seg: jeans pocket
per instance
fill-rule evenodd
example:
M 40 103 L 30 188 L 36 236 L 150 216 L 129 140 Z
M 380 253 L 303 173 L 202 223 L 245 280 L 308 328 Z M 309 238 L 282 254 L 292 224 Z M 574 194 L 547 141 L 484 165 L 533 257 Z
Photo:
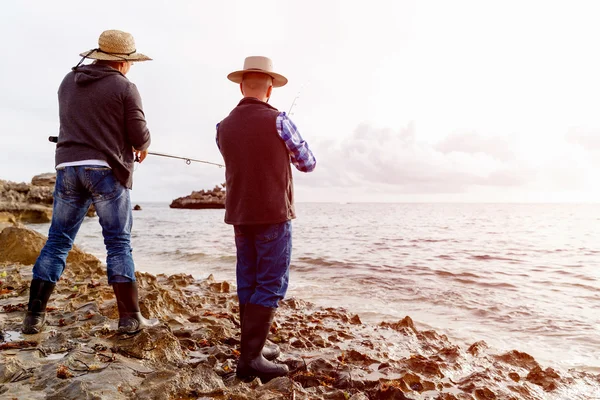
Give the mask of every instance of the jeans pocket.
M 75 169 L 72 167 L 62 167 L 64 168 L 57 169 L 57 173 L 55 187 L 54 196 L 58 196 L 63 198 L 70 197 L 74 196 L 78 194 L 77 189 L 77 175 Z
M 270 225 L 266 225 L 264 229 L 257 233 L 256 239 L 261 242 L 269 242 L 277 239 L 282 233 L 284 225 L 288 222 L 274 224 Z
M 126 190 L 124 186 L 115 178 L 112 169 L 105 167 L 85 167 L 85 174 L 89 189 L 94 197 L 103 200 L 109 200 L 121 194 L 123 190 Z

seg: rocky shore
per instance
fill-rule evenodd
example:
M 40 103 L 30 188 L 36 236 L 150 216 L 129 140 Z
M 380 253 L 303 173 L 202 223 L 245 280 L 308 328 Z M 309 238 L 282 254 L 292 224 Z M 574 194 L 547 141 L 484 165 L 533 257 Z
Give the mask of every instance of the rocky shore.
M 198 209 L 221 209 L 225 208 L 225 200 L 226 194 L 225 187 L 225 183 L 215 186 L 215 188 L 211 190 L 205 190 L 195 191 L 191 194 L 187 196 L 178 198 L 172 201 L 169 208 Z
M 0 228 L 11 225 L 18 222 L 25 223 L 45 223 L 51 221 L 53 200 L 53 194 L 56 177 L 56 173 L 46 173 L 34 176 L 30 183 L 20 183 L 3 180 L 0 179 Z M 88 216 L 93 216 L 96 214 L 91 206 Z
M 481 341 L 466 347 L 453 343 L 444 335 L 431 330 L 419 330 L 410 318 L 372 325 L 362 323 L 359 316 L 341 308 L 321 308 L 300 299 L 289 298 L 282 303 L 269 339 L 282 347 L 280 361 L 290 366 L 290 375 L 264 384 L 257 379 L 251 382 L 240 382 L 234 373 L 239 350 L 239 313 L 234 285 L 209 278 L 198 280 L 189 275 L 153 275 L 138 272 L 141 311 L 147 317 L 157 317 L 163 322 L 160 326 L 134 335 L 119 334 L 116 330 L 117 306 L 111 289 L 107 283 L 104 265 L 96 258 L 76 248 L 70 253 L 66 270 L 49 303 L 47 328 L 38 335 L 20 335 L 19 329 L 27 304 L 31 266 L 45 240 L 44 236 L 22 227 L 7 227 L 0 234 L 0 398 L 13 399 L 333 399 L 345 400 L 384 399 L 513 399 L 600 399 L 600 374 L 542 366 L 528 354 L 515 350 L 499 354 Z

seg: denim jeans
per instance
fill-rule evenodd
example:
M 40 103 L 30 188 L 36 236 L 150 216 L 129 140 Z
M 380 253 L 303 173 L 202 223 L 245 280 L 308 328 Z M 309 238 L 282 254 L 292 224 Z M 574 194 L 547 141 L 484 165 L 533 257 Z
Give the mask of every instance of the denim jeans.
M 110 168 L 98 166 L 72 166 L 58 169 L 54 193 L 53 215 L 47 241 L 33 268 L 33 278 L 56 283 L 64 271 L 68 254 L 72 247 L 78 231 L 91 203 L 95 206 L 101 227 L 107 252 L 107 273 L 109 283 L 135 281 L 134 265 L 130 243 L 132 223 L 132 212 L 129 191 L 114 176 Z
M 234 225 L 235 238 L 237 253 L 237 263 L 236 272 L 238 296 L 240 304 L 256 304 L 266 307 L 277 308 L 279 300 L 283 299 L 287 291 L 289 278 L 289 270 L 292 246 L 292 229 L 291 220 L 282 223 L 261 225 Z

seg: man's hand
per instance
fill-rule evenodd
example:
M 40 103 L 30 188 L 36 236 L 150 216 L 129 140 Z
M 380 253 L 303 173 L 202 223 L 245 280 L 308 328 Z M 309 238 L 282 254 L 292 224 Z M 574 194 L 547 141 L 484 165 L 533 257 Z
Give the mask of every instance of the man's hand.
M 134 155 L 135 157 L 135 161 L 142 163 L 147 156 L 148 154 L 148 150 L 145 150 L 141 151 L 133 149 Z

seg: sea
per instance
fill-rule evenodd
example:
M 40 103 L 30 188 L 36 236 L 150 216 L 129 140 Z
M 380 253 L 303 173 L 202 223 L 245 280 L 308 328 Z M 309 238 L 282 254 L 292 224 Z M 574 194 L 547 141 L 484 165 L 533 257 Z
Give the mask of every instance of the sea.
M 364 323 L 395 322 L 408 315 L 413 319 L 418 329 L 435 329 L 463 347 L 484 339 L 495 353 L 517 349 L 533 355 L 542 365 L 600 372 L 600 204 L 481 204 L 299 203 L 293 226 L 293 249 L 288 297 L 295 297 L 326 307 L 341 307 L 359 315 Z M 137 270 L 158 274 L 186 273 L 202 280 L 212 274 L 218 280 L 235 281 L 235 250 L 233 228 L 223 222 L 224 210 L 196 210 L 170 209 L 167 203 L 140 203 L 142 211 L 135 211 L 132 244 Z M 98 218 L 88 218 L 83 223 L 75 242 L 82 248 L 105 261 L 105 251 Z M 30 226 L 47 235 L 49 223 Z

